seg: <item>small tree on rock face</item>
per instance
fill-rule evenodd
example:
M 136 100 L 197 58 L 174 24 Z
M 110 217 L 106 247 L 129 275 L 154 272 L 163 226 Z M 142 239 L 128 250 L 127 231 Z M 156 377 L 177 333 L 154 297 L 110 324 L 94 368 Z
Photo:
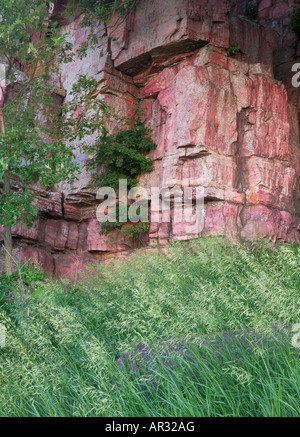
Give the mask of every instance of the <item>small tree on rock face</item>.
M 6 0 L 0 2 L 0 59 L 2 72 L 0 94 L 0 176 L 3 182 L 1 187 L 0 212 L 1 224 L 4 228 L 5 266 L 8 275 L 12 273 L 12 236 L 11 229 L 19 220 L 31 224 L 36 212 L 32 205 L 33 197 L 29 186 L 39 178 L 43 186 L 49 187 L 62 180 L 72 180 L 79 166 L 72 162 L 72 149 L 61 136 L 57 111 L 53 105 L 52 88 L 49 84 L 50 79 L 56 72 L 55 62 L 58 56 L 62 60 L 68 60 L 66 55 L 71 46 L 66 42 L 65 37 L 55 30 L 57 23 L 49 25 L 47 5 L 43 0 Z M 46 110 L 49 119 L 44 115 Z
M 19 222 L 31 224 L 37 213 L 32 203 L 34 196 L 31 189 L 32 183 L 38 181 L 45 187 L 51 187 L 56 183 L 63 181 L 72 182 L 80 166 L 74 162 L 71 141 L 93 132 L 96 128 L 97 116 L 85 113 L 80 119 L 72 116 L 64 117 L 60 107 L 55 107 L 53 97 L 54 79 L 58 74 L 57 62 L 68 62 L 72 60 L 72 45 L 67 42 L 67 35 L 60 34 L 55 23 L 49 21 L 49 13 L 45 0 L 0 0 L 0 61 L 2 74 L 0 78 L 0 223 L 4 228 L 3 235 L 5 253 L 5 268 L 8 275 L 12 273 L 12 227 Z M 97 110 L 106 106 L 100 102 L 96 103 Z M 85 84 L 81 76 L 78 87 Z M 68 109 L 76 110 L 74 103 Z M 96 108 L 89 106 L 88 111 Z
M 37 212 L 32 203 L 34 196 L 31 189 L 32 183 L 38 181 L 45 187 L 49 188 L 60 181 L 73 182 L 80 167 L 73 159 L 72 141 L 79 139 L 83 144 L 85 136 L 92 134 L 101 127 L 102 115 L 107 109 L 104 103 L 93 95 L 93 90 L 97 85 L 96 79 L 80 76 L 78 82 L 73 85 L 73 99 L 62 108 L 54 106 L 53 90 L 58 72 L 58 63 L 73 61 L 72 46 L 68 41 L 68 36 L 60 33 L 57 22 L 51 21 L 49 11 L 53 11 L 58 0 L 47 2 L 43 0 L 0 0 L 0 224 L 4 228 L 3 235 L 5 251 L 5 268 L 8 275 L 12 273 L 12 227 L 19 222 L 30 225 L 36 217 Z M 92 30 L 97 21 L 106 21 L 115 12 L 124 18 L 138 4 L 140 0 L 123 0 L 119 1 L 101 0 L 97 1 L 81 0 L 75 1 L 69 0 L 68 5 L 75 6 L 86 15 L 81 25 L 90 25 Z M 88 44 L 97 44 L 97 40 L 92 31 L 90 37 L 77 51 L 80 57 L 84 57 Z

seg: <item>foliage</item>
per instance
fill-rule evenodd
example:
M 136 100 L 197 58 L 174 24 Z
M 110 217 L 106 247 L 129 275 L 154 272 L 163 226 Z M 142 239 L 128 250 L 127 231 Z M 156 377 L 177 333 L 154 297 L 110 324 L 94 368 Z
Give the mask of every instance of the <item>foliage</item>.
M 294 4 L 294 9 L 291 21 L 291 27 L 293 31 L 297 34 L 298 38 L 300 38 L 300 1 L 295 1 Z
M 246 16 L 251 20 L 256 20 L 256 19 L 258 15 L 258 9 L 257 5 L 255 5 L 253 1 L 251 1 L 247 4 L 246 9 Z
M 67 63 L 73 60 L 73 48 L 66 34 L 61 34 L 58 23 L 51 21 L 45 0 L 33 0 L 29 2 L 24 0 L 0 0 L 0 62 L 6 67 L 1 69 L 0 98 L 0 178 L 4 180 L 0 190 L 0 223 L 5 227 L 4 238 L 6 249 L 6 269 L 9 274 L 12 269 L 11 261 L 12 239 L 10 228 L 21 222 L 31 225 L 36 218 L 37 212 L 33 205 L 34 195 L 32 184 L 38 182 L 47 190 L 62 181 L 72 183 L 76 178 L 81 166 L 75 161 L 72 144 L 77 138 L 84 144 L 84 138 L 94 133 L 101 125 L 101 115 L 105 110 L 105 104 L 93 96 L 93 91 L 97 84 L 95 80 L 82 75 L 73 86 L 73 94 L 63 108 L 55 104 L 53 93 L 53 82 L 57 81 L 59 76 L 58 65 L 63 62 Z
M 123 225 L 124 224 L 123 222 L 119 222 L 118 218 L 115 222 L 110 222 L 108 221 L 101 223 L 101 226 L 100 235 L 103 235 L 108 236 L 111 232 L 115 230 L 119 230 Z
M 12 242 L 11 227 L 20 222 L 31 225 L 36 218 L 37 212 L 33 205 L 34 195 L 31 184 L 38 182 L 47 190 L 60 181 L 71 183 L 76 179 L 80 166 L 75 161 L 71 142 L 79 139 L 83 147 L 87 137 L 92 135 L 101 128 L 106 106 L 97 96 L 97 83 L 95 79 L 81 75 L 73 87 L 71 95 L 63 108 L 55 106 L 53 96 L 53 83 L 59 75 L 58 67 L 59 63 L 72 61 L 74 53 L 67 34 L 61 34 L 57 22 L 51 21 L 45 0 L 32 0 L 29 4 L 24 0 L 8 0 L 0 4 L 0 60 L 6 63 L 4 73 L 2 70 L 0 97 L 0 176 L 4 182 L 0 190 L 0 223 L 4 225 L 5 254 L 6 258 L 5 265 L 9 275 L 12 270 Z M 143 155 L 152 148 L 152 141 L 146 137 L 147 131 L 138 118 L 131 132 L 115 134 L 114 140 L 103 127 L 101 139 L 104 144 L 104 163 L 110 167 L 110 173 L 100 177 L 100 181 L 112 185 L 121 171 L 130 176 L 129 184 L 133 185 L 139 172 L 151 170 L 151 161 Z M 96 21 L 105 21 L 107 26 L 110 16 L 114 15 L 117 21 L 124 18 L 136 5 L 138 1 L 124 0 L 120 2 L 82 0 L 77 5 L 85 14 L 85 18 L 81 24 L 85 26 L 91 21 L 92 28 Z M 120 146 L 118 158 L 114 159 L 108 150 L 112 142 Z M 81 57 L 85 55 L 88 45 L 97 42 L 96 34 L 95 41 L 88 40 L 78 51 Z M 126 146 L 132 141 L 135 145 L 138 153 Z
M 117 235 L 121 237 L 124 244 L 132 248 L 139 246 L 143 246 L 146 244 L 145 239 L 146 233 L 149 231 L 150 225 L 148 222 L 139 222 L 136 224 L 129 224 L 128 226 L 122 227 L 125 223 L 121 223 L 117 222 L 106 222 L 102 224 L 100 234 L 108 236 L 112 241 L 114 237 L 110 235 L 111 231 L 115 230 L 119 231 Z M 109 241 L 106 242 L 109 243 Z
M 71 92 L 69 94 L 70 100 L 64 103 L 62 114 L 62 127 L 65 137 L 67 136 L 70 142 L 71 141 L 79 140 L 83 148 L 86 147 L 85 143 L 88 138 L 100 129 L 104 121 L 105 114 L 108 114 L 108 108 L 102 100 L 93 96 L 98 84 L 95 78 L 84 75 L 79 75 L 78 80 L 73 84 Z
M 73 0 L 69 0 L 66 9 L 66 14 L 70 15 L 74 14 L 74 10 L 80 11 L 83 15 L 83 19 L 81 23 L 82 28 L 83 27 L 89 26 L 93 31 L 88 35 L 86 42 L 81 45 L 77 51 L 80 58 L 83 58 L 86 54 L 87 48 L 99 44 L 101 37 L 97 32 L 97 25 L 99 22 L 103 22 L 105 26 L 113 31 L 117 29 L 124 20 L 128 14 L 130 14 L 134 9 L 142 4 L 142 0 Z
M 108 221 L 101 223 L 100 235 L 110 236 L 108 237 L 113 241 L 115 237 L 109 234 L 113 231 L 117 231 L 117 236 L 121 237 L 123 242 L 127 245 L 131 247 L 138 245 L 143 247 L 145 244 L 145 235 L 149 230 L 150 226 L 149 222 L 141 222 L 124 225 L 124 222 L 119 222 L 119 204 L 116 207 L 116 216 L 117 220 L 114 222 L 110 222 Z M 127 205 L 127 213 L 128 215 L 129 205 Z M 109 243 L 109 240 L 106 242 Z
M 49 85 L 49 79 L 57 74 L 56 59 L 67 62 L 72 59 L 68 53 L 72 49 L 65 36 L 59 34 L 56 23 L 50 24 L 51 32 L 47 32 L 49 24 L 45 2 L 41 0 L 25 1 L 9 0 L 1 3 L 0 46 L 0 58 L 6 69 L 2 71 L 1 92 L 1 106 L 2 126 L 0 136 L 0 177 L 9 180 L 8 184 L 1 189 L 0 212 L 0 222 L 7 228 L 11 228 L 18 220 L 31 224 L 37 211 L 31 206 L 34 196 L 30 188 L 31 184 L 39 179 L 40 183 L 47 188 L 63 180 L 70 182 L 74 179 L 79 166 L 73 162 L 73 154 L 72 147 L 66 143 L 69 138 L 63 137 L 61 129 L 60 109 L 55 108 L 53 101 L 53 86 Z
M 120 230 L 120 229 L 124 224 L 124 222 L 120 222 L 119 219 L 120 206 L 118 203 L 116 206 L 116 221 L 112 222 L 106 221 L 107 222 L 102 222 L 101 225 L 100 235 L 103 235 L 108 236 L 112 231 L 116 230 Z M 127 213 L 127 218 L 128 216 L 129 205 L 126 205 Z
M 134 119 L 129 122 L 132 128 L 125 130 L 121 130 L 115 133 L 109 134 L 107 127 L 103 127 L 96 142 L 93 146 L 87 146 L 86 151 L 92 157 L 88 163 L 87 168 L 94 170 L 104 166 L 104 170 L 99 174 L 94 174 L 92 178 L 92 182 L 94 186 L 109 186 L 113 188 L 117 187 L 120 179 L 127 179 L 127 186 L 131 188 L 137 185 L 137 178 L 140 174 L 151 171 L 153 167 L 153 161 L 145 155 L 157 147 L 151 137 L 151 130 L 145 126 L 142 118 L 143 113 L 138 105 Z
M 39 265 L 30 266 L 30 261 L 19 265 L 21 273 L 23 284 L 29 292 L 36 291 L 39 290 L 37 284 L 44 281 L 44 275 L 42 270 Z M 10 275 L 8 275 L 3 271 L 0 277 L 0 302 L 8 302 L 8 297 L 12 298 L 20 288 L 20 279 L 19 272 L 15 271 Z
M 137 182 L 137 178 L 141 173 L 150 172 L 153 168 L 153 160 L 145 154 L 156 148 L 156 146 L 151 137 L 151 130 L 145 126 L 143 119 L 144 114 L 141 108 L 141 102 L 139 99 L 136 109 L 135 115 L 133 120 L 126 120 L 125 125 L 126 130 L 122 130 L 115 133 L 109 134 L 108 130 L 104 125 L 95 144 L 86 146 L 85 150 L 91 158 L 88 163 L 87 168 L 94 170 L 101 168 L 101 174 L 94 173 L 92 177 L 92 182 L 93 186 L 107 186 L 117 189 L 119 184 L 119 179 L 126 179 L 128 188 L 136 186 Z M 138 241 L 143 245 L 143 236 L 149 228 L 149 224 L 141 223 L 125 227 L 121 230 L 124 223 L 119 221 L 119 204 L 116 208 L 117 222 L 102 222 L 100 234 L 108 236 L 111 231 L 117 230 L 119 235 L 124 237 L 125 245 L 130 241 L 135 243 Z M 129 207 L 127 204 L 127 214 Z
M 109 23 L 113 14 L 123 17 L 136 7 L 140 0 L 123 0 L 119 1 L 113 0 L 79 0 L 79 6 L 80 11 L 86 15 L 87 24 L 91 25 L 93 18 L 99 21 L 105 21 Z M 67 12 L 71 13 L 74 9 L 75 3 L 71 1 L 68 6 Z
M 299 350 L 292 347 L 289 340 L 281 341 L 272 338 L 262 346 L 254 342 L 239 346 L 236 352 L 226 343 L 221 343 L 217 358 L 216 351 L 203 343 L 216 333 L 238 330 L 247 333 L 249 327 L 268 334 L 270 326 L 299 322 L 300 252 L 298 247 L 248 246 L 234 245 L 221 238 L 205 238 L 185 243 L 179 242 L 168 247 L 166 252 L 139 251 L 126 262 L 116 261 L 108 265 L 97 267 L 97 275 L 88 274 L 86 281 L 76 285 L 76 293 L 60 280 L 43 283 L 44 292 L 38 298 L 33 296 L 28 304 L 29 316 L 26 325 L 19 326 L 17 309 L 12 304 L 10 314 L 0 308 L 0 322 L 6 326 L 6 348 L 0 349 L 0 416 L 26 416 L 173 417 L 250 416 L 275 417 L 299 416 L 300 372 Z M 142 369 L 131 372 L 131 368 L 120 370 L 115 361 L 127 351 L 133 351 L 142 343 L 153 351 Z M 185 353 L 180 356 L 164 347 L 159 349 L 159 345 L 168 345 L 171 339 L 184 341 Z M 166 355 L 171 366 L 165 364 Z
M 140 222 L 136 224 L 132 224 L 120 230 L 120 235 L 124 237 L 124 240 L 126 244 L 138 243 L 142 245 L 144 245 L 144 241 L 143 236 L 149 231 L 150 225 L 148 222 Z
M 229 48 L 227 50 L 227 56 L 230 57 L 231 57 L 239 52 L 239 50 L 236 44 L 237 43 L 230 43 Z

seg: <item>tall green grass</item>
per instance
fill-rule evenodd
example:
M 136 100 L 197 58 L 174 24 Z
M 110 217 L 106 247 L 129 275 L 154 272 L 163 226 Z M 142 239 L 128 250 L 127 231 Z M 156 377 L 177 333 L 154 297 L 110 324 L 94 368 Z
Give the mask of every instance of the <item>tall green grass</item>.
M 18 302 L 17 293 L 14 302 L 0 307 L 0 321 L 7 329 L 6 348 L 0 349 L 0 416 L 278 416 L 299 416 L 300 382 L 299 349 L 293 347 L 289 339 L 280 341 L 272 335 L 270 327 L 283 324 L 289 325 L 300 322 L 300 284 L 299 249 L 295 246 L 247 246 L 235 245 L 220 238 L 210 238 L 170 245 L 167 251 L 139 251 L 125 262 L 115 261 L 108 265 L 101 265 L 88 273 L 84 281 L 75 287 L 59 280 L 33 284 L 26 312 Z M 222 331 L 244 331 L 250 328 L 263 333 L 269 339 L 264 346 L 253 341 L 248 345 L 241 343 L 237 351 L 230 344 L 224 343 L 218 356 L 214 347 L 206 347 L 202 340 Z M 116 360 L 136 353 L 136 347 L 141 344 L 147 345 L 148 358 L 132 372 L 131 363 L 118 368 Z M 168 349 L 169 342 L 181 340 L 189 350 L 175 353 Z M 168 364 L 162 357 L 168 354 Z M 163 345 L 158 353 L 157 345 Z

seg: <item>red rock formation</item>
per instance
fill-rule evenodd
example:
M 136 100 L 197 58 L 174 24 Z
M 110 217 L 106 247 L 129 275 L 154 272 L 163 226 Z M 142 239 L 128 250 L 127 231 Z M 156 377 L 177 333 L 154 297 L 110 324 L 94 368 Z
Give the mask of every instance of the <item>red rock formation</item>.
M 139 185 L 148 189 L 152 186 L 172 188 L 202 186 L 205 191 L 205 226 L 198 235 L 227 235 L 233 238 L 269 237 L 274 240 L 299 241 L 299 177 L 300 171 L 299 150 L 299 91 L 291 85 L 291 66 L 297 61 L 296 36 L 289 26 L 293 7 L 293 0 L 258 0 L 258 21 L 250 21 L 245 15 L 246 0 L 214 0 L 209 2 L 202 0 L 145 0 L 142 7 L 130 15 L 117 28 L 111 27 L 108 32 L 102 24 L 97 30 L 101 42 L 99 47 L 89 49 L 86 59 L 76 58 L 73 64 L 62 65 L 60 82 L 56 87 L 66 89 L 66 99 L 70 98 L 71 87 L 78 76 L 86 73 L 98 79 L 97 95 L 123 114 L 132 115 L 132 104 L 140 93 L 157 149 L 150 153 L 154 163 L 154 171 L 140 178 Z M 20 245 L 20 261 L 28 258 L 42 263 L 48 272 L 61 276 L 73 276 L 91 259 L 104 259 L 113 253 L 122 253 L 128 249 L 121 240 L 113 242 L 100 235 L 96 217 L 97 202 L 94 191 L 88 188 L 90 174 L 84 170 L 72 188 L 61 184 L 54 193 L 45 193 L 36 200 L 40 215 L 38 222 L 28 231 L 22 226 L 14 231 L 16 245 Z M 150 225 L 150 241 L 190 238 L 185 223 L 166 223 L 161 221 Z M 71 41 L 77 46 L 86 40 L 89 30 L 81 27 L 81 16 L 70 23 L 61 19 L 62 32 L 69 33 Z M 229 58 L 226 50 L 234 42 L 240 51 Z M 78 161 L 84 163 L 86 158 L 78 148 L 76 152 Z

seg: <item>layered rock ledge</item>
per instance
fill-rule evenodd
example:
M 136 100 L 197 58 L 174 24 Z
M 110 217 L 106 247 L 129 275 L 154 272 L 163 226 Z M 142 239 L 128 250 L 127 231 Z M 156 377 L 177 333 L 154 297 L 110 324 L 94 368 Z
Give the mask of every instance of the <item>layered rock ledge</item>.
M 132 116 L 132 106 L 138 95 L 142 96 L 148 122 L 158 149 L 150 153 L 154 163 L 154 171 L 140 178 L 139 185 L 147 189 L 152 186 L 163 188 L 203 186 L 205 193 L 205 224 L 198 237 L 210 235 L 224 235 L 234 238 L 268 237 L 274 240 L 300 241 L 299 195 L 300 154 L 299 141 L 299 91 L 291 85 L 291 66 L 298 61 L 297 38 L 289 26 L 294 2 L 289 0 L 257 0 L 258 16 L 255 22 L 245 16 L 246 0 L 144 0 L 141 7 L 128 16 L 118 27 L 108 29 L 102 24 L 97 30 L 101 45 L 89 49 L 86 59 L 76 58 L 72 64 L 61 65 L 61 74 L 56 87 L 57 104 L 62 105 L 69 99 L 72 86 L 80 74 L 91 74 L 98 82 L 97 93 L 117 112 Z M 115 254 L 124 254 L 129 248 L 117 238 L 112 243 L 99 234 L 100 227 L 96 218 L 97 202 L 95 192 L 88 187 L 91 174 L 84 170 L 74 186 L 57 185 L 55 192 L 39 191 L 36 202 L 40 217 L 30 230 L 22 226 L 14 228 L 14 252 L 20 261 L 31 260 L 42 264 L 47 272 L 59 276 L 74 276 L 89 260 L 103 260 Z M 189 238 L 185 223 L 150 223 L 149 243 Z M 85 41 L 91 29 L 81 27 L 82 16 L 68 20 L 64 19 L 58 1 L 56 12 L 63 33 L 67 33 L 75 48 Z M 227 51 L 231 44 L 236 44 L 239 52 L 228 58 Z M 84 163 L 86 158 L 75 145 L 77 161 Z

